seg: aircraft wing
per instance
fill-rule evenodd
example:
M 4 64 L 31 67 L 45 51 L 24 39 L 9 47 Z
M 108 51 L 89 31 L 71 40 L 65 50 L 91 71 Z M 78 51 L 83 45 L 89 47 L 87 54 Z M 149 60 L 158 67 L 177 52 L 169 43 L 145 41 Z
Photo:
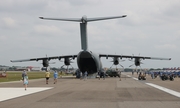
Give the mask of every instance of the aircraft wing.
M 153 57 L 149 57 L 141 56 L 137 56 L 131 55 L 133 56 L 125 55 L 118 55 L 104 54 L 99 54 L 100 57 L 107 57 L 105 58 L 112 57 L 118 57 L 122 59 L 123 58 L 129 58 L 133 59 L 134 58 L 147 59 L 160 60 L 171 60 L 171 58 L 167 58 Z
M 47 57 L 35 58 L 29 59 L 15 60 L 11 60 L 11 62 L 20 62 L 33 61 L 37 61 L 47 59 L 49 60 L 54 59 L 59 59 L 60 60 L 62 58 L 73 58 L 74 59 L 78 56 L 76 55 L 66 55 L 64 56 L 59 56 Z

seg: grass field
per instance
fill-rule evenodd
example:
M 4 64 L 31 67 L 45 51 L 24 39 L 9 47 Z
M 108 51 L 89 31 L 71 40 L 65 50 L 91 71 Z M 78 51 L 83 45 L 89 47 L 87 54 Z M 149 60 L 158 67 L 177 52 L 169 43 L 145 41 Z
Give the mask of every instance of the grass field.
M 18 81 L 22 79 L 22 71 L 10 71 L 8 72 L 7 70 L 6 75 L 7 73 L 7 77 L 0 77 L 0 82 L 5 82 L 14 81 Z M 45 72 L 41 72 L 39 71 L 37 72 L 27 72 L 29 80 L 34 79 L 45 78 Z M 53 72 L 49 72 L 51 73 L 50 77 L 53 77 Z M 64 72 L 62 75 L 65 76 Z M 61 75 L 60 73 L 59 75 Z

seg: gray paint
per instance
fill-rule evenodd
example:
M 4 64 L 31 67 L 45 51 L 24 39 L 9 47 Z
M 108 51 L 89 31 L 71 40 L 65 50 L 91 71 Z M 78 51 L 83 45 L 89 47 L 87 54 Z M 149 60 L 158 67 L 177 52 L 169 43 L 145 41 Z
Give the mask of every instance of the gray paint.
M 80 23 L 80 27 L 81 37 L 81 46 L 82 50 L 86 51 L 87 49 L 88 51 L 88 44 L 87 31 L 87 23 Z

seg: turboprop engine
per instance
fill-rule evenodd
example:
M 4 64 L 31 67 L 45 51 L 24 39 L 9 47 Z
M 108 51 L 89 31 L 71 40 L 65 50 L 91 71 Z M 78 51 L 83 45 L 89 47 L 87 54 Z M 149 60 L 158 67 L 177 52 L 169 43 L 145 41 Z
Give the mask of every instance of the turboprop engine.
M 49 60 L 47 59 L 43 59 L 42 62 L 43 67 L 48 67 L 49 65 Z
M 111 69 L 113 65 L 115 65 L 117 69 L 117 65 L 121 65 L 119 66 L 123 67 L 119 62 L 122 62 L 126 60 L 123 60 L 118 57 L 113 57 L 113 61 L 110 62 L 113 62 L 112 66 L 110 67 Z M 122 61 L 120 61 L 120 60 L 121 60 Z
M 70 60 L 75 59 L 75 57 L 71 58 L 69 57 L 65 57 L 64 60 L 64 64 L 65 65 L 61 66 L 61 70 L 64 66 L 67 66 L 67 71 L 69 71 L 69 66 L 71 66 L 73 68 L 71 64 L 72 63 L 74 63 Z M 58 59 L 61 60 L 61 58 Z

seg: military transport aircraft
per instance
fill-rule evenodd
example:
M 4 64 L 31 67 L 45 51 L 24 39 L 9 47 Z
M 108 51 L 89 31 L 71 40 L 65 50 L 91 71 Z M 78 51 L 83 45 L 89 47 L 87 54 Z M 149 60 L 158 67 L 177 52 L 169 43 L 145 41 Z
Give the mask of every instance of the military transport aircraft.
M 11 60 L 11 62 L 18 62 L 33 61 L 37 61 L 42 60 L 43 63 L 42 63 L 44 67 L 48 66 L 50 60 L 53 59 L 59 59 L 64 58 L 65 62 L 69 62 L 69 59 L 77 59 L 77 63 L 78 67 L 83 74 L 86 71 L 88 71 L 88 74 L 92 74 L 102 70 L 102 64 L 100 58 L 102 57 L 106 57 L 107 60 L 109 58 L 107 57 L 121 58 L 119 59 L 126 58 L 144 59 L 148 59 L 165 60 L 171 60 L 171 58 L 160 58 L 150 57 L 138 56 L 120 55 L 102 54 L 98 54 L 93 51 L 90 51 L 88 48 L 87 28 L 87 22 L 89 22 L 101 20 L 105 20 L 119 18 L 123 18 L 127 16 L 125 15 L 121 15 L 123 16 L 108 17 L 90 18 L 86 18 L 88 17 L 84 16 L 81 18 L 49 18 L 39 17 L 40 19 L 51 20 L 65 21 L 69 21 L 80 22 L 81 41 L 82 52 L 81 50 L 78 54 L 73 55 L 57 56 L 50 57 L 34 58 L 30 59 L 16 60 Z

